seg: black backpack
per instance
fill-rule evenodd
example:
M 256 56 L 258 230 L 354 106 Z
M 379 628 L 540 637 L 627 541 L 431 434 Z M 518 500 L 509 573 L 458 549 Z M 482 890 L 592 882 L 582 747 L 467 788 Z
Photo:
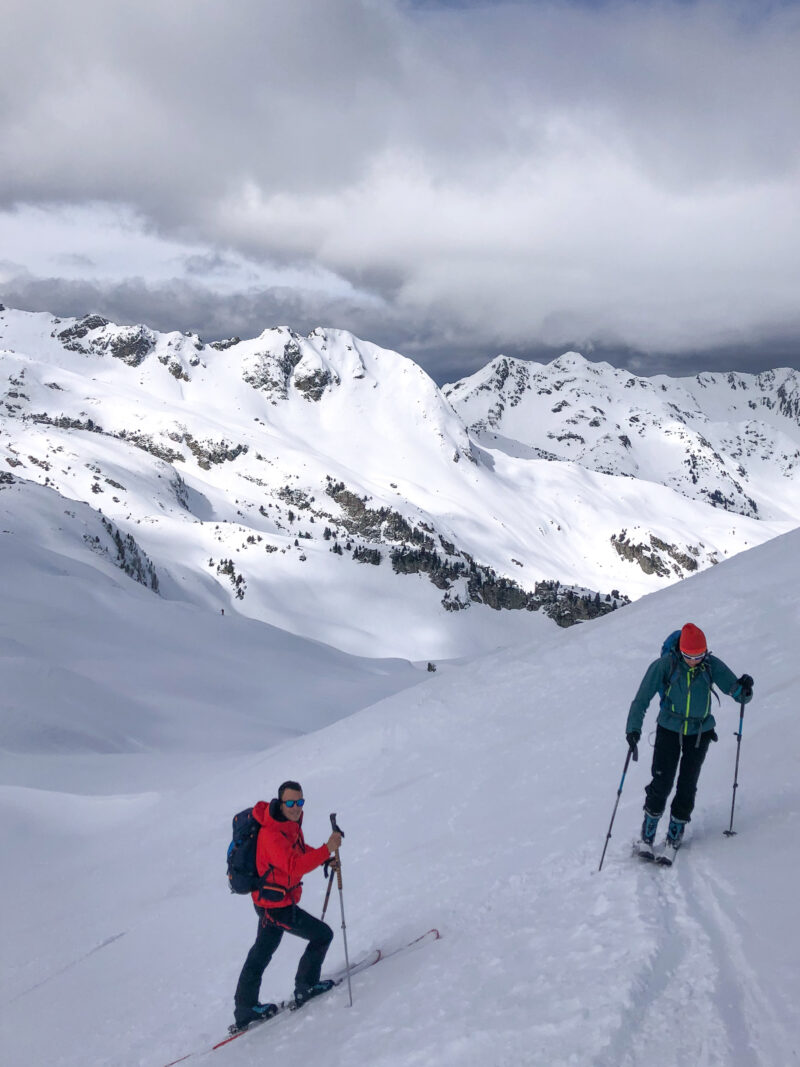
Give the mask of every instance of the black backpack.
M 253 807 L 241 811 L 235 815 L 232 822 L 233 836 L 227 852 L 227 874 L 230 891 L 237 894 L 247 894 L 261 889 L 262 879 L 258 874 L 256 862 L 256 853 L 258 834 L 262 825 L 253 817 Z

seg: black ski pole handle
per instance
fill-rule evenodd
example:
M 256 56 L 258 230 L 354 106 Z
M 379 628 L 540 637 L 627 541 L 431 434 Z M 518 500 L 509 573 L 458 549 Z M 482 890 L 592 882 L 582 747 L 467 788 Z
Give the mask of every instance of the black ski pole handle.
M 340 834 L 343 839 L 345 835 L 339 827 L 336 821 L 336 813 L 330 813 L 330 818 L 332 830 Z M 328 878 L 330 864 L 332 863 L 330 859 L 324 862 L 324 871 L 325 877 Z
M 338 848 L 334 854 L 336 862 L 336 866 L 337 884 L 340 892 L 342 888 L 342 874 Z M 344 833 L 338 825 L 336 818 L 336 813 L 330 813 L 330 819 L 333 832 L 338 833 L 344 838 Z

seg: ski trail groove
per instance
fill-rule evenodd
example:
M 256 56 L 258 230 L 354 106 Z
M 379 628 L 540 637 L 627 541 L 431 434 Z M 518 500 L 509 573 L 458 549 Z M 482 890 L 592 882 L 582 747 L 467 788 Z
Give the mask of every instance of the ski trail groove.
M 10 1005 L 72 969 L 99 951 L 123 937 L 127 931 L 123 931 L 107 938 L 74 960 L 70 962 L 51 974 L 43 978 L 33 985 L 21 991 L 4 1003 Z
M 719 978 L 714 997 L 717 1013 L 726 1028 L 731 1049 L 735 1050 L 730 1062 L 732 1067 L 772 1067 L 779 1063 L 788 1063 L 794 1054 L 795 1042 L 790 1034 L 783 1034 L 783 1028 L 746 955 L 739 930 L 743 917 L 736 912 L 723 887 L 707 861 L 699 860 L 697 864 L 686 864 L 680 875 L 697 921 L 707 933 L 710 950 L 716 959 Z
M 637 875 L 638 916 L 652 941 L 652 948 L 628 982 L 629 992 L 612 1041 L 592 1059 L 592 1067 L 649 1067 L 655 1061 L 662 1067 L 733 1067 L 731 1037 L 735 1038 L 717 1010 L 709 1011 L 709 1006 L 717 1004 L 721 970 L 719 957 L 711 943 L 702 920 L 693 912 L 685 888 L 677 877 L 678 864 L 671 870 L 662 870 L 652 865 L 643 865 Z M 741 1067 L 752 1067 L 747 1060 Z
M 654 941 L 653 949 L 630 980 L 630 995 L 622 1011 L 613 1039 L 592 1061 L 592 1067 L 632 1067 L 647 1060 L 650 1041 L 647 1018 L 654 1000 L 659 1002 L 668 987 L 672 976 L 680 969 L 686 955 L 686 946 L 676 932 L 666 897 L 662 872 L 633 856 L 631 860 L 638 884 L 637 898 L 640 902 L 640 915 Z M 641 1059 L 636 1052 L 636 1048 L 641 1048 Z

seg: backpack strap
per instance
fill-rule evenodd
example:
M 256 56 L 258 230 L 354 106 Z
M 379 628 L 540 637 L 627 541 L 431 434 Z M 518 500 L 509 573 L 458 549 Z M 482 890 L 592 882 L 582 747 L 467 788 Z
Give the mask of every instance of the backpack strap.
M 673 647 L 669 649 L 669 653 L 671 660 L 671 667 L 667 678 L 664 691 L 664 697 L 668 697 L 676 672 L 678 671 L 680 663 L 680 656 L 676 649 Z
M 662 701 L 668 696 L 680 660 L 679 645 L 681 630 L 675 630 L 667 636 L 662 644 L 661 651 L 661 658 L 668 654 L 671 656 L 671 667 L 668 675 L 659 688 L 659 690 Z
M 710 694 L 711 692 L 717 700 L 718 704 L 721 706 L 721 701 L 717 689 L 716 689 L 708 666 L 707 659 L 702 663 L 702 668 L 708 673 Z M 707 656 L 712 653 L 707 652 Z

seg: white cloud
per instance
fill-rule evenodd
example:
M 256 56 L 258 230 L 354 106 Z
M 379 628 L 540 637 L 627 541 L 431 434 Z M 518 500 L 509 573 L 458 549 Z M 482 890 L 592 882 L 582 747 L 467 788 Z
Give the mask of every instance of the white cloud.
M 168 8 L 149 0 L 125 9 L 91 0 L 56 9 L 42 0 L 8 0 L 15 31 L 0 42 L 0 99 L 7 99 L 0 134 L 12 166 L 0 170 L 0 203 L 56 205 L 2 216 L 2 253 L 38 278 L 116 286 L 129 277 L 152 287 L 186 283 L 248 298 L 257 287 L 295 294 L 305 308 L 316 292 L 329 323 L 363 330 L 383 308 L 385 323 L 403 324 L 401 333 L 495 345 L 608 343 L 679 351 L 800 335 L 796 294 L 800 289 L 800 150 L 796 59 L 800 43 L 799 6 L 723 3 L 498 4 L 420 9 L 400 3 L 243 0 L 235 5 L 178 0 Z M 27 228 L 26 240 L 8 240 L 17 219 Z
M 513 344 L 533 340 L 557 346 L 578 338 L 622 342 L 638 347 L 676 350 L 758 339 L 769 325 L 800 327 L 799 286 L 800 204 L 794 187 L 781 182 L 684 194 L 659 186 L 597 143 L 591 151 L 582 150 L 554 155 L 545 166 L 525 166 L 507 174 L 489 190 L 434 182 L 421 164 L 388 155 L 359 186 L 334 195 L 261 197 L 253 188 L 224 204 L 216 225 L 233 240 L 258 240 L 263 233 L 285 256 L 313 256 L 346 276 L 367 266 L 396 280 L 392 300 L 409 316 L 429 312 L 470 331 L 500 331 Z

